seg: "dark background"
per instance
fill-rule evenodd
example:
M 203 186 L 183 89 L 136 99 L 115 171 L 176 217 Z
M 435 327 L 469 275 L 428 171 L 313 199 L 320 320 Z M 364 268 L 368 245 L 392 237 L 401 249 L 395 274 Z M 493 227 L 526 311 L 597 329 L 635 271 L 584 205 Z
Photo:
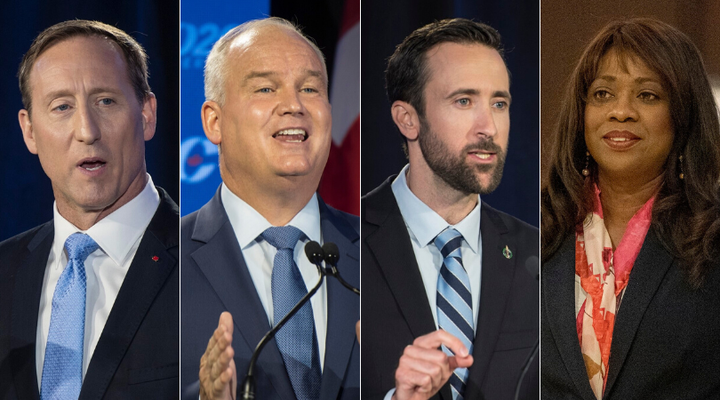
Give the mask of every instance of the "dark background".
M 500 32 L 506 49 L 505 57 L 511 74 L 511 92 L 512 96 L 510 137 L 509 148 L 502 182 L 496 191 L 481 198 L 492 206 L 538 227 L 539 217 L 539 28 L 539 5 L 537 0 L 497 1 L 471 0 L 402 0 L 396 1 L 362 0 L 361 5 L 361 162 L 361 193 L 365 194 L 380 184 L 391 174 L 397 174 L 407 162 L 401 147 L 402 137 L 391 119 L 389 102 L 385 92 L 384 73 L 387 59 L 402 40 L 414 30 L 436 20 L 455 17 L 464 17 L 488 24 Z
M 3 139 L 0 151 L 0 241 L 52 219 L 52 206 L 54 199 L 50 181 L 43 172 L 37 156 L 30 153 L 24 143 L 17 116 L 22 104 L 16 76 L 19 64 L 37 34 L 56 23 L 71 19 L 92 19 L 116 26 L 133 36 L 146 50 L 149 56 L 150 86 L 158 100 L 157 130 L 153 139 L 146 143 L 146 157 L 148 170 L 155 184 L 166 189 L 174 200 L 179 200 L 178 159 L 178 113 L 179 1 L 154 0 L 94 1 L 70 0 L 66 1 L 26 0 L 25 1 L 0 1 L 0 112 L 0 120 L 4 126 Z

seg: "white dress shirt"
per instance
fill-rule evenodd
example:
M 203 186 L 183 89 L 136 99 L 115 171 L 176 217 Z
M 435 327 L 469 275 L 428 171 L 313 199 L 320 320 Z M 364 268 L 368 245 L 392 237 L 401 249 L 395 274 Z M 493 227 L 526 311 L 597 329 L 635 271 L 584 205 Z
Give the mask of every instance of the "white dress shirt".
M 249 272 L 261 302 L 267 315 L 269 326 L 274 326 L 271 279 L 274 257 L 278 250 L 259 236 L 272 226 L 262 215 L 228 189 L 223 182 L 221 189 L 221 199 L 237 239 Z M 311 240 L 322 244 L 320 216 L 316 193 L 305 206 L 287 225 L 293 226 L 301 230 L 307 236 L 299 241 L 294 249 L 293 258 L 300 271 L 308 291 L 318 283 L 319 275 L 316 266 L 307 259 L 304 250 L 305 244 Z M 324 366 L 324 360 L 327 325 L 327 294 L 326 283 L 325 281 L 310 301 L 312 307 L 319 352 L 321 371 Z
M 148 174 L 148 182 L 141 193 L 124 205 L 85 231 L 76 227 L 59 214 L 56 203 L 54 206 L 54 237 L 45 272 L 39 308 L 36 342 L 36 370 L 39 388 L 41 386 L 42 374 L 46 344 L 49 332 L 52 307 L 52 300 L 56 284 L 68 261 L 67 253 L 64 248 L 65 241 L 73 233 L 80 232 L 88 234 L 100 247 L 89 255 L 85 261 L 87 287 L 86 292 L 86 304 L 82 375 L 84 379 L 89 364 L 99 339 L 130 265 L 139 246 L 141 239 L 159 204 L 159 195 Z

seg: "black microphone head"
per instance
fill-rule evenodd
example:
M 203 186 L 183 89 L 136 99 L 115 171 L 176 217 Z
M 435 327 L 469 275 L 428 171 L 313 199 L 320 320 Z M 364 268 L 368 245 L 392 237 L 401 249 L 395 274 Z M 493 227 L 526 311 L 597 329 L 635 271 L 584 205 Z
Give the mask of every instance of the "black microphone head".
M 527 259 L 525 263 L 525 267 L 530 274 L 537 280 L 539 279 L 539 258 L 536 256 L 532 256 Z
M 336 266 L 340 256 L 339 251 L 337 245 L 331 242 L 327 242 L 323 244 L 322 248 L 324 255 L 325 262 L 330 264 Z
M 314 264 L 318 264 L 323 261 L 325 255 L 322 248 L 318 242 L 314 241 L 311 241 L 306 244 L 305 248 L 305 253 L 310 262 Z

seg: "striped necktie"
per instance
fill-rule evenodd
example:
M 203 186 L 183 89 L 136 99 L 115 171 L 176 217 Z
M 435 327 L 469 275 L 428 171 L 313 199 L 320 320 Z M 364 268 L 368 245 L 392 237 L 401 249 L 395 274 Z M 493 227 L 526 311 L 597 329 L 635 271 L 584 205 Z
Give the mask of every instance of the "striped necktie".
M 99 246 L 90 236 L 80 233 L 74 233 L 65 241 L 65 246 L 68 256 L 68 262 L 57 283 L 53 294 L 51 317 L 43 367 L 41 386 L 41 400 L 63 400 L 78 399 L 82 384 L 82 373 L 85 317 L 86 295 L 86 275 L 84 263 L 89 254 L 95 251 Z
M 444 330 L 461 340 L 472 355 L 472 345 L 474 336 L 472 302 L 469 278 L 462 262 L 461 252 L 462 236 L 459 232 L 452 228 L 447 228 L 435 238 L 434 243 L 440 251 L 443 257 L 443 264 L 440 270 L 437 287 L 437 316 L 439 328 Z M 457 368 L 449 379 L 454 400 L 463 399 L 463 395 L 469 373 L 468 368 Z M 447 355 L 455 355 L 443 344 L 442 349 Z

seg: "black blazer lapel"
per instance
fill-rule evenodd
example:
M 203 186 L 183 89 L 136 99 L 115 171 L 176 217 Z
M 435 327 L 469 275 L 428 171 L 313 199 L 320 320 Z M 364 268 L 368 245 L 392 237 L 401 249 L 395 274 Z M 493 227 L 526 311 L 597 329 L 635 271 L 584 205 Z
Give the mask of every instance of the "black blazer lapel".
M 503 254 L 503 250 L 506 246 L 512 251 L 517 252 L 517 245 L 512 237 L 505 234 L 509 231 L 498 214 L 486 204 L 482 202 L 481 209 L 481 221 L 480 232 L 482 239 L 482 271 L 480 305 L 473 351 L 474 363 L 470 370 L 470 378 L 466 388 L 466 397 L 480 396 L 480 389 L 494 350 L 500 331 L 504 315 L 503 311 L 511 289 L 517 257 L 508 259 Z
M 26 257 L 22 265 L 18 268 L 15 283 L 12 306 L 10 349 L 10 363 L 15 387 L 19 400 L 35 400 L 40 398 L 37 381 L 35 348 L 36 340 L 38 314 L 43 282 L 49 254 L 54 236 L 54 230 L 52 221 L 42 226 L 28 245 Z
M 379 227 L 366 238 L 371 251 L 376 258 L 384 276 L 413 336 L 418 337 L 434 331 L 436 328 L 425 292 L 424 286 L 406 226 L 391 189 L 391 183 L 395 176 L 391 176 L 378 190 L 377 201 L 367 203 L 365 220 Z
M 542 272 L 542 311 L 546 316 L 554 342 L 563 361 L 564 366 L 582 397 L 587 400 L 594 400 L 595 397 L 590 386 L 577 335 L 574 298 L 575 300 L 575 235 L 569 235 L 554 256 L 543 265 Z
M 160 188 L 161 202 L 143 237 L 116 299 L 92 357 L 81 390 L 80 399 L 101 399 L 151 305 L 173 271 L 177 268 L 178 259 L 167 250 L 178 245 L 178 234 L 179 220 L 177 207 Z M 152 260 L 157 256 L 157 261 Z
M 320 394 L 320 399 L 337 399 L 342 382 L 346 372 L 356 339 L 354 327 L 360 315 L 359 308 L 360 301 L 358 296 L 343 286 L 333 277 L 327 276 L 326 280 L 327 290 L 327 308 L 328 312 L 325 359 Z M 329 209 L 322 200 L 318 198 L 319 203 L 322 233 L 324 242 L 334 242 L 340 251 L 338 266 L 339 274 L 350 284 L 359 288 L 359 236 L 353 227 L 342 218 L 336 210 Z
M 432 332 L 437 329 L 434 321 L 410 238 L 403 218 L 391 188 L 391 183 L 395 178 L 394 174 L 376 190 L 376 195 L 371 198 L 367 198 L 364 217 L 367 222 L 377 226 L 376 230 L 368 235 L 365 240 L 376 259 L 398 306 L 413 336 L 418 337 Z M 452 400 L 449 385 L 445 385 L 439 393 L 440 397 L 446 400 Z
M 234 319 L 234 329 L 239 332 L 251 353 L 270 328 L 267 316 L 261 303 L 229 220 L 223 207 L 219 188 L 213 199 L 200 210 L 193 232 L 192 239 L 206 244 L 190 254 L 210 283 L 217 296 Z M 264 372 L 280 396 L 294 393 L 281 356 L 273 339 L 263 349 L 256 366 L 256 377 Z M 241 381 L 247 371 L 238 370 L 238 380 Z M 270 361 L 263 363 L 263 359 Z
M 621 370 L 636 333 L 644 314 L 654 297 L 673 261 L 672 257 L 661 244 L 652 228 L 647 234 L 645 241 L 635 262 L 628 281 L 628 285 L 619 310 L 617 314 L 613 334 L 609 364 L 609 373 L 604 394 L 609 394 Z

